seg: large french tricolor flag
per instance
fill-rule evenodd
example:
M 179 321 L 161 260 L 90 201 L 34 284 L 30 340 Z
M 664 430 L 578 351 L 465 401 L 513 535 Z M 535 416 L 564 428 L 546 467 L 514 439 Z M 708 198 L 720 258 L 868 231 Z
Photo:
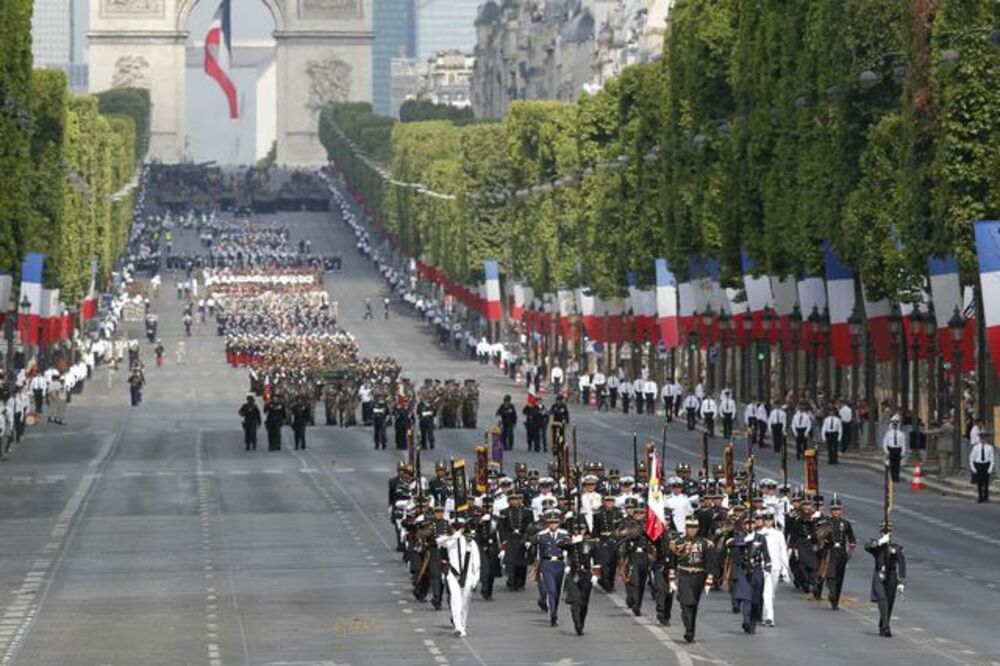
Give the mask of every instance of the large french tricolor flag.
M 13 276 L 5 273 L 0 273 L 0 324 L 2 324 L 7 310 L 12 288 Z
M 762 330 L 761 321 L 764 310 L 772 305 L 773 299 L 770 280 L 767 276 L 755 275 L 757 271 L 755 263 L 748 253 L 744 251 L 740 253 L 743 273 L 743 280 L 748 310 L 754 320 L 754 333 L 759 336 Z
M 798 302 L 798 296 L 796 282 L 791 276 L 780 277 L 770 276 L 770 286 L 773 297 L 773 306 L 779 324 L 776 328 L 779 332 L 782 347 L 786 350 L 791 350 L 793 344 L 791 331 L 790 318 Z
M 575 339 L 571 318 L 574 308 L 574 292 L 567 288 L 563 287 L 557 287 L 556 296 L 556 313 L 558 316 L 560 334 L 563 339 L 570 340 Z
M 597 321 L 595 315 L 595 297 L 589 293 L 589 289 L 583 288 L 577 288 L 575 291 L 575 299 L 576 309 L 580 316 L 580 321 L 588 337 L 593 340 L 599 340 L 601 337 L 597 328 Z
M 485 314 L 488 321 L 493 322 L 497 322 L 501 320 L 502 316 L 502 306 L 498 262 L 495 260 L 484 260 L 485 286 Z
M 234 119 L 238 117 L 237 91 L 231 73 L 231 23 L 230 0 L 222 0 L 214 16 L 205 38 L 204 71 L 217 82 L 225 95 L 228 102 L 230 117 Z
M 514 322 L 520 323 L 524 314 L 525 309 L 524 286 L 520 283 L 515 283 L 512 287 L 511 312 L 511 317 Z
M 679 343 L 680 338 L 678 324 L 678 291 L 676 278 L 670 270 L 666 259 L 661 258 L 655 260 L 656 291 L 656 316 L 659 327 L 660 339 L 667 350 L 676 347 Z
M 634 323 L 630 342 L 640 342 L 648 338 L 654 345 L 657 341 L 656 326 L 656 293 L 655 289 L 640 290 L 636 285 L 635 275 L 627 271 L 626 276 L 629 294 L 628 306 L 634 316 Z
M 975 239 L 980 272 L 980 283 L 985 331 L 986 343 L 994 363 L 995 371 L 1000 375 L 1000 221 L 979 221 L 974 224 Z
M 805 275 L 797 283 L 800 308 L 804 320 L 802 342 L 807 350 L 811 349 L 814 341 L 811 326 L 807 324 L 808 319 L 815 313 L 822 314 L 827 306 L 827 295 L 824 280 L 820 277 L 812 275 Z M 826 354 L 826 342 L 820 339 L 816 341 L 816 351 L 821 354 Z
M 39 342 L 39 326 L 42 303 L 42 279 L 44 264 L 44 253 L 30 252 L 25 255 L 22 265 L 21 301 L 27 298 L 30 307 L 26 316 L 19 311 L 19 322 L 18 327 L 23 341 L 36 346 Z
M 40 324 L 41 328 L 40 341 L 40 346 L 47 346 L 58 343 L 61 338 L 62 326 L 60 306 L 60 289 L 43 289 L 42 306 L 40 316 Z
M 848 321 L 855 307 L 855 285 L 853 272 L 840 263 L 829 243 L 825 243 L 824 248 L 828 298 L 830 313 L 830 325 L 831 345 L 834 358 L 838 365 L 844 367 L 852 365 L 851 335 Z

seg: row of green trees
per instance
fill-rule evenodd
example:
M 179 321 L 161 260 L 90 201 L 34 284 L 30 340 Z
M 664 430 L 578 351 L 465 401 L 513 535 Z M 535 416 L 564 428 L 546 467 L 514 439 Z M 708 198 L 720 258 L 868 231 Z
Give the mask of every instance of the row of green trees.
M 0 54 L 0 93 L 4 96 L 0 123 L 0 269 L 18 274 L 20 259 L 27 250 L 46 254 L 45 284 L 49 287 L 60 287 L 63 300 L 69 304 L 83 297 L 89 285 L 91 260 L 97 259 L 101 276 L 108 273 L 126 244 L 133 204 L 131 193 L 119 192 L 132 179 L 145 152 L 150 114 L 148 90 L 118 89 L 95 96 L 73 96 L 68 91 L 65 73 L 55 70 L 32 70 L 30 54 L 30 2 L 14 0 L 4 4 L 5 16 L 0 16 L 0 30 L 7 46 Z
M 365 104 L 334 105 L 321 113 L 321 137 L 329 153 L 406 251 L 446 270 L 456 280 L 471 281 L 486 256 L 500 259 L 506 273 L 547 291 L 559 283 L 591 285 L 602 297 L 622 293 L 627 270 L 649 285 L 655 256 L 666 256 L 682 277 L 693 254 L 720 257 L 725 282 L 739 283 L 741 248 L 749 251 L 762 271 L 783 276 L 822 270 L 822 241 L 830 240 L 843 261 L 858 268 L 871 294 L 906 298 L 923 280 L 928 254 L 956 253 L 967 282 L 976 271 L 970 221 L 1000 215 L 1000 3 L 965 0 L 822 0 L 794 4 L 775 0 L 676 0 L 661 62 L 628 68 L 596 95 L 582 97 L 577 103 L 517 102 L 504 120 L 492 124 L 400 123 L 373 115 Z M 452 198 L 430 196 L 412 183 Z

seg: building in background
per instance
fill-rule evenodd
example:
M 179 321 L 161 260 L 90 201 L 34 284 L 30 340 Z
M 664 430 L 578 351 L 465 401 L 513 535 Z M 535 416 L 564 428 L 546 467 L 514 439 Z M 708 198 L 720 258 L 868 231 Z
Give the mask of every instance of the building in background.
M 61 69 L 67 73 L 70 90 L 83 94 L 88 88 L 88 73 L 86 53 L 86 38 L 88 18 L 88 0 L 34 0 L 32 20 L 32 48 L 34 67 L 39 68 Z
M 476 42 L 475 23 L 479 0 L 418 0 L 417 10 L 418 20 L 418 44 L 417 59 L 423 64 L 439 52 L 456 50 L 464 52 L 471 52 Z
M 405 101 L 415 97 L 419 88 L 421 80 L 417 62 L 414 58 L 393 58 L 391 62 L 391 70 L 392 74 L 391 85 L 392 92 L 391 96 L 390 115 L 395 118 L 399 117 L 400 108 Z
M 628 65 L 660 59 L 662 53 L 663 37 L 672 0 L 500 0 L 487 0 L 479 9 L 476 19 L 475 65 L 472 80 L 472 107 L 477 117 L 501 117 L 507 113 L 513 101 L 519 99 L 549 99 L 573 102 L 584 92 L 595 92 Z
M 474 56 L 457 50 L 449 50 L 437 53 L 428 60 L 421 74 L 415 98 L 438 104 L 463 108 L 471 106 L 471 81 L 474 64 Z
M 375 113 L 382 115 L 395 115 L 398 111 L 398 105 L 393 106 L 393 59 L 415 59 L 417 52 L 417 13 L 416 0 L 373 0 L 373 18 L 374 40 L 372 50 L 372 80 L 373 106 Z

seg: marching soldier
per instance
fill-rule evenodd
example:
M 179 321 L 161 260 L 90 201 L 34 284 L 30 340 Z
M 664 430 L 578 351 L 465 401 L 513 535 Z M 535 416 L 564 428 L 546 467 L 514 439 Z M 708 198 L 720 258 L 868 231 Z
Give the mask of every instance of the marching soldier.
M 416 411 L 418 418 L 420 437 L 420 449 L 435 449 L 434 427 L 436 414 L 434 409 L 431 404 L 423 399 L 420 399 L 416 407 Z
M 538 534 L 536 541 L 538 552 L 538 563 L 544 600 L 540 600 L 539 607 L 548 612 L 550 619 L 550 626 L 558 626 L 558 606 L 564 575 L 563 553 L 559 543 L 568 537 L 568 533 L 560 527 L 561 517 L 557 511 L 550 511 L 545 518 L 547 529 Z
M 591 592 L 593 587 L 594 547 L 593 540 L 586 537 L 587 526 L 582 517 L 577 517 L 573 524 L 573 534 L 560 542 L 560 547 L 566 551 L 566 562 L 568 573 L 565 579 L 565 595 L 570 607 L 576 633 L 582 636 L 588 611 Z
M 447 463 L 443 460 L 438 460 L 435 465 L 435 477 L 428 482 L 428 492 L 431 496 L 435 507 L 438 506 L 444 507 L 449 494 L 448 473 Z
M 640 616 L 647 582 L 649 577 L 649 554 L 654 548 L 645 531 L 645 508 L 637 499 L 630 499 L 626 504 L 627 516 L 618 533 L 620 544 L 620 560 L 624 566 L 624 575 L 626 587 L 626 603 L 635 616 Z
M 528 451 L 538 452 L 541 450 L 542 420 L 542 411 L 539 406 L 537 397 L 534 394 L 528 393 L 526 404 L 522 410 L 526 432 L 527 444 Z
M 430 521 L 430 528 L 426 536 L 425 546 L 427 561 L 427 575 L 432 607 L 436 610 L 440 610 L 442 604 L 444 585 L 444 578 L 446 563 L 442 551 L 438 546 L 437 542 L 439 538 L 448 534 L 449 525 L 445 515 L 445 506 L 441 504 L 433 507 L 433 517 Z
M 675 567 L 675 555 L 669 546 L 679 534 L 671 528 L 671 523 L 668 518 L 665 528 L 659 538 L 651 542 L 649 576 L 655 602 L 657 621 L 663 626 L 670 626 L 671 614 L 674 596 L 674 590 L 670 583 L 670 573 Z
M 261 415 L 260 411 L 255 402 L 254 396 L 251 394 L 247 396 L 247 401 L 240 407 L 239 412 L 242 422 L 242 426 L 246 451 L 256 450 L 257 444 L 257 432 L 262 423 Z
M 902 546 L 892 540 L 892 522 L 884 522 L 881 527 L 881 538 L 869 541 L 865 548 L 874 558 L 874 569 L 871 588 L 871 601 L 877 602 L 879 611 L 879 634 L 884 637 L 892 637 L 890 623 L 896 595 L 904 593 L 906 578 L 906 562 Z
M 508 507 L 502 511 L 499 523 L 499 531 L 503 561 L 506 571 L 506 586 L 513 591 L 523 590 L 526 583 L 528 563 L 528 534 L 533 518 L 532 510 L 523 505 L 523 497 L 520 493 L 515 491 L 508 496 Z
M 305 396 L 301 396 L 291 408 L 291 423 L 293 431 L 295 450 L 302 450 L 306 449 L 306 440 L 305 435 L 310 416 L 310 410 L 309 405 Z
M 392 417 L 394 428 L 396 450 L 406 450 L 408 433 L 411 427 L 411 415 L 406 402 L 405 398 L 400 397 Z
M 389 408 L 384 398 L 380 394 L 375 400 L 371 408 L 374 439 L 375 450 L 387 448 L 387 424 Z
M 475 540 L 479 547 L 480 561 L 481 565 L 479 581 L 482 598 L 488 601 L 492 599 L 494 579 L 500 575 L 500 563 L 499 559 L 500 547 L 497 523 L 494 519 L 493 512 L 493 498 L 489 496 L 484 496 L 481 509 L 474 509 L 472 530 Z
M 754 634 L 758 622 L 762 620 L 764 580 L 771 567 L 771 563 L 765 535 L 758 530 L 763 527 L 763 515 L 759 513 L 754 516 L 754 529 L 744 536 L 740 533 L 736 533 L 733 538 L 733 545 L 736 556 L 733 565 L 733 597 L 738 600 L 742 618 L 742 628 L 746 634 Z
M 265 425 L 268 435 L 269 451 L 281 451 L 281 428 L 285 425 L 287 417 L 285 407 L 280 398 L 277 396 L 265 405 Z
M 512 403 L 510 395 L 505 395 L 502 403 L 498 408 L 495 414 L 498 418 L 501 429 L 501 436 L 504 451 L 511 451 L 514 447 L 514 431 L 517 421 L 517 413 L 516 409 Z
M 555 397 L 555 402 L 550 409 L 549 413 L 552 425 L 558 436 L 565 440 L 566 432 L 566 427 L 568 426 L 570 418 L 569 411 L 565 403 L 564 397 L 560 394 Z M 552 445 L 555 446 L 555 441 Z
M 437 538 L 437 545 L 447 552 L 447 578 L 452 623 L 455 637 L 465 637 L 468 613 L 473 588 L 478 584 L 480 573 L 479 551 L 475 541 L 468 537 L 466 519 L 459 517 L 452 522 L 452 534 Z
M 684 640 L 688 643 L 694 643 L 698 607 L 703 592 L 707 594 L 714 581 L 712 575 L 708 570 L 708 564 L 713 555 L 714 546 L 711 541 L 698 536 L 699 524 L 695 516 L 690 516 L 685 523 L 685 534 L 671 542 L 671 548 L 676 558 L 675 568 L 670 570 L 671 589 L 675 590 L 685 629 Z
M 826 580 L 829 594 L 828 598 L 833 610 L 838 610 L 848 560 L 852 555 L 856 546 L 856 542 L 851 522 L 844 517 L 843 502 L 835 495 L 830 506 L 830 517 L 824 521 L 821 535 L 824 541 L 823 546 L 825 557 L 820 568 L 822 578 Z
M 597 546 L 593 557 L 600 566 L 599 586 L 606 592 L 613 592 L 615 585 L 615 577 L 617 569 L 617 545 L 615 539 L 615 535 L 621 524 L 621 515 L 615 504 L 616 497 L 612 494 L 605 494 L 602 499 L 602 507 L 592 516 L 593 526 L 592 533 L 597 540 Z

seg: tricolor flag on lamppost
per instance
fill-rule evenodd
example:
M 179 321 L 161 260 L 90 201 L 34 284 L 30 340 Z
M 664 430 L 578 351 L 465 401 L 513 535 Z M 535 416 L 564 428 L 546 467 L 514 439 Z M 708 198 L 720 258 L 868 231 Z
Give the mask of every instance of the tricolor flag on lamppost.
M 214 16 L 213 20 L 205 37 L 204 71 L 217 82 L 227 99 L 231 118 L 238 118 L 238 107 L 236 86 L 231 74 L 231 23 L 230 0 L 222 0 Z
M 980 276 L 980 284 L 986 343 L 994 363 L 995 371 L 1000 375 L 1000 221 L 977 221 L 974 225 L 974 229 Z

